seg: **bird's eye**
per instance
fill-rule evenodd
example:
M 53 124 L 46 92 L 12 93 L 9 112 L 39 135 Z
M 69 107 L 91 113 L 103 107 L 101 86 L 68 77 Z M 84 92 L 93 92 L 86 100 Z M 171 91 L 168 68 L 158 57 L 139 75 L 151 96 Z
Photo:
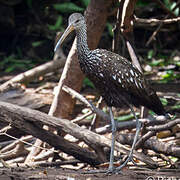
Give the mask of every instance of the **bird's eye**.
M 80 20 L 76 20 L 75 23 L 81 22 L 80 21 Z

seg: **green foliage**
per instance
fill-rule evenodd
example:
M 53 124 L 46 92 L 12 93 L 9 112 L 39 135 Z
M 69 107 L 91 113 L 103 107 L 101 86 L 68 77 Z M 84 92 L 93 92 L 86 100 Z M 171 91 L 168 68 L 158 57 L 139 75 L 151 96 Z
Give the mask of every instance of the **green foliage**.
M 91 0 L 80 0 L 80 1 L 83 6 L 83 7 L 87 7 L 89 5 L 90 1 Z
M 180 79 L 180 74 L 175 74 L 173 70 L 168 70 L 164 72 L 166 73 L 162 75 L 162 79 L 163 77 L 162 82 L 166 83 L 166 82 L 175 80 L 176 79 Z
M 164 106 L 166 106 L 168 103 L 167 99 L 165 98 L 160 98 L 161 101 Z
M 152 59 L 153 55 L 154 55 L 154 51 L 152 49 L 148 51 L 147 57 L 148 59 Z
M 138 0 L 136 4 L 137 7 L 142 7 L 142 8 L 147 6 L 149 2 L 147 1 L 142 0 Z
M 63 21 L 63 17 L 62 16 L 58 16 L 57 20 L 56 21 L 55 25 L 48 25 L 49 30 L 56 31 L 54 30 L 63 31 L 62 23 Z
M 178 103 L 170 108 L 172 109 L 170 110 L 175 110 L 180 109 L 180 103 Z
M 113 37 L 113 28 L 112 24 L 111 24 L 107 22 L 106 25 L 110 36 Z
M 171 156 L 168 157 L 174 162 L 176 162 L 180 159 L 179 158 Z
M 125 121 L 130 120 L 134 118 L 134 115 L 132 114 L 127 114 L 129 115 L 124 115 L 116 118 L 117 121 Z M 136 116 L 139 116 L 139 113 L 136 113 Z
M 18 58 L 14 55 L 10 55 L 10 56 L 4 58 L 0 63 L 0 70 L 2 70 L 8 73 L 12 72 L 16 70 L 25 70 L 29 68 L 31 68 L 35 65 L 31 62 L 33 61 L 28 60 L 16 59 Z
M 78 6 L 74 3 L 70 2 L 66 2 L 62 3 L 54 4 L 53 7 L 58 11 L 62 13 L 66 13 L 79 12 L 83 12 L 84 10 L 84 8 Z
M 164 59 L 160 59 L 156 60 L 154 59 L 153 61 L 149 63 L 149 65 L 154 66 L 164 66 Z
M 176 2 L 169 0 L 164 0 L 164 3 L 167 8 L 172 11 L 175 6 L 176 6 L 177 2 Z M 176 8 L 175 11 L 172 12 L 177 16 L 179 15 L 179 8 Z
M 36 42 L 32 42 L 32 47 L 37 47 L 41 45 L 42 45 L 43 41 L 34 41 Z
M 87 86 L 92 87 L 90 88 L 95 88 L 94 84 L 86 77 L 83 82 L 84 85 Z

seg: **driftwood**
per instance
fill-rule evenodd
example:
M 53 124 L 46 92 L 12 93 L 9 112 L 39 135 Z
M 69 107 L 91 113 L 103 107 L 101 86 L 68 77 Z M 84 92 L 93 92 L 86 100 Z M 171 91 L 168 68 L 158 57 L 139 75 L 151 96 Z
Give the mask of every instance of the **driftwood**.
M 65 132 L 83 141 L 88 145 L 94 149 L 98 147 L 111 147 L 111 140 L 88 130 L 80 127 L 66 119 L 59 119 L 55 117 L 52 117 L 38 111 L 14 105 L 8 103 L 0 102 L 0 121 L 9 123 L 13 126 L 23 130 L 49 144 L 57 149 L 59 149 L 64 152 L 75 157 L 77 159 L 83 162 L 93 165 L 97 164 L 102 163 L 94 152 L 92 152 L 84 148 L 79 147 L 76 143 L 71 143 L 63 138 L 50 132 L 43 129 L 42 126 L 44 124 L 56 128 Z M 157 166 L 157 163 L 147 156 L 141 153 L 135 151 L 134 156 L 147 164 L 154 167 Z M 115 149 L 121 152 L 126 154 L 129 152 L 129 148 L 128 148 L 123 145 L 116 143 Z
M 141 143 L 141 148 L 146 149 L 150 149 L 158 153 L 162 153 L 168 155 L 169 155 L 180 158 L 180 147 L 177 146 L 172 144 L 162 142 L 157 140 L 158 139 L 151 139 L 153 138 L 149 139 L 142 144 Z M 134 137 L 134 135 L 120 134 L 119 134 L 117 138 L 117 141 L 123 144 L 129 143 L 127 144 L 131 145 L 132 144 Z

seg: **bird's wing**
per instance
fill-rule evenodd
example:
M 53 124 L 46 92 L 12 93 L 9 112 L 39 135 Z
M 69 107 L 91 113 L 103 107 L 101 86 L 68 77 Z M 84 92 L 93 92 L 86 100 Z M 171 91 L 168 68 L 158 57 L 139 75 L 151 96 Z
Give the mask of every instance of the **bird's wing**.
M 115 84 L 125 90 L 132 93 L 137 91 L 138 95 L 140 93 L 146 89 L 148 85 L 144 78 L 144 77 L 140 71 L 129 61 L 123 57 L 117 54 L 113 53 L 109 51 L 103 50 L 99 50 L 102 52 L 99 54 L 103 54 L 103 56 L 101 57 L 103 65 L 102 65 L 103 67 L 105 63 L 106 69 L 104 67 L 104 75 L 111 83 Z

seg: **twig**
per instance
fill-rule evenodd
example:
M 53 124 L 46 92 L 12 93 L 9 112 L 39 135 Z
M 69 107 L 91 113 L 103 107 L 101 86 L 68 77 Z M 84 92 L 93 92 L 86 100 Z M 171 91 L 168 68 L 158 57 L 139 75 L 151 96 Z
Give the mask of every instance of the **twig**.
M 137 149 L 147 140 L 151 138 L 151 137 L 156 135 L 156 132 L 155 131 L 152 131 L 148 132 L 144 135 L 137 141 L 136 146 Z
M 35 145 L 24 140 L 22 139 L 28 139 L 33 137 L 31 136 L 23 137 L 20 139 L 17 138 L 6 133 L 6 132 L 4 133 L 0 133 L 0 135 L 5 135 L 11 138 L 23 143 L 34 147 L 39 148 L 43 150 L 48 150 L 52 151 L 49 149 L 38 146 L 35 146 Z M 53 152 L 57 152 L 59 151 L 53 150 Z
M 157 28 L 153 33 L 147 42 L 145 46 L 148 46 L 155 37 L 156 35 L 159 31 L 163 25 L 163 22 L 161 22 Z M 168 14 L 165 16 L 164 20 L 168 18 L 170 14 L 174 17 L 176 17 L 172 12 L 168 10 Z M 164 6 L 164 4 L 161 4 L 163 3 L 159 0 L 154 0 L 157 2 Z M 171 10 L 174 11 L 178 6 L 177 5 Z M 176 3 L 179 4 L 180 2 L 180 0 Z M 166 6 L 165 9 L 167 9 Z
M 6 82 L 0 86 L 0 92 L 2 92 L 6 90 L 7 88 L 8 87 L 14 84 L 18 83 L 22 83 L 22 82 L 26 83 L 40 76 L 45 74 L 46 73 L 53 72 L 61 67 L 63 67 L 65 63 L 65 57 L 66 56 L 62 55 L 62 59 L 59 59 L 51 61 L 39 66 L 25 72 L 18 75 Z
M 73 120 L 71 121 L 74 123 L 78 123 L 89 116 L 93 114 L 92 110 L 91 112 L 90 110 L 89 112 L 81 116 L 76 118 Z
M 163 125 L 154 126 L 152 127 L 153 126 L 150 127 L 145 128 L 150 131 L 154 131 L 159 132 L 160 131 L 167 130 L 178 124 L 180 124 L 180 119 L 176 119 L 174 120 L 169 122 Z
M 146 47 L 150 45 L 149 44 L 155 39 L 155 37 L 163 25 L 162 21 L 157 28 L 153 33 L 146 43 L 145 45 Z M 167 15 L 166 15 L 165 19 L 169 16 Z
M 142 124 L 146 124 L 146 127 L 151 126 L 162 124 L 166 123 L 165 122 L 165 120 L 164 116 L 158 116 L 155 118 L 147 118 L 139 119 L 139 120 Z M 118 131 L 122 130 L 129 129 L 129 130 L 135 128 L 136 126 L 136 121 L 135 119 L 133 120 L 128 121 L 116 122 L 117 124 L 117 129 Z M 106 125 L 103 127 L 98 128 L 94 131 L 99 134 L 103 134 L 109 132 L 111 132 L 110 125 Z
M 142 145 L 141 143 L 141 148 L 144 149 L 149 149 L 155 151 L 155 152 L 165 154 L 170 156 L 174 156 L 180 158 L 180 147 L 174 144 L 169 143 L 165 143 L 154 138 L 153 138 L 146 140 Z M 132 145 L 134 137 L 134 135 L 130 134 L 119 134 L 117 138 L 118 142 L 123 143 L 121 144 L 125 144 Z
M 91 124 L 89 128 L 89 130 L 94 130 L 95 126 L 97 127 L 98 126 L 97 123 L 99 123 L 99 122 L 101 118 L 102 117 L 100 117 L 96 114 L 95 114 L 91 122 Z M 101 104 L 102 107 L 102 102 L 103 100 L 102 96 L 101 96 L 98 101 L 96 105 L 96 109 L 97 107 L 99 110 Z
M 152 18 L 153 19 L 146 19 L 135 17 L 134 20 L 135 23 L 137 23 L 137 25 L 144 26 L 152 26 L 150 27 L 158 26 L 161 22 L 163 25 L 168 24 L 176 23 L 180 21 L 180 17 L 178 17 L 170 19 L 165 19 L 161 20 Z
M 80 94 L 74 90 L 66 86 L 63 86 L 63 90 L 70 94 L 72 97 L 75 97 L 82 102 L 88 107 L 91 108 L 92 112 L 96 113 L 99 116 L 105 120 L 111 121 L 110 120 L 110 119 L 109 115 L 106 114 L 101 110 L 97 108 L 85 98 Z

